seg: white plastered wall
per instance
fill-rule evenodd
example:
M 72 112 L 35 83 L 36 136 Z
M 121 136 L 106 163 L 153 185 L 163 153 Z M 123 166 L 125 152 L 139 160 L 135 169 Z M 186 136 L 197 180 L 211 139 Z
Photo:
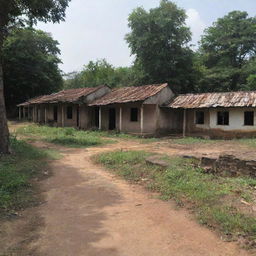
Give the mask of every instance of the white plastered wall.
M 212 129 L 220 129 L 225 131 L 238 130 L 251 131 L 255 131 L 256 129 L 256 108 L 219 108 L 215 109 L 210 109 L 210 123 L 209 127 Z M 217 112 L 219 111 L 228 111 L 229 113 L 229 125 L 217 125 Z M 254 126 L 245 126 L 244 123 L 244 112 L 246 111 L 254 111 Z

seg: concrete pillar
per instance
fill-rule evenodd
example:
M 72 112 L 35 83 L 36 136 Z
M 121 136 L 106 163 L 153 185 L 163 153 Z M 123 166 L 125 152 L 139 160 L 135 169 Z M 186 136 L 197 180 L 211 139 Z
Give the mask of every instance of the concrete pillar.
M 24 105 L 23 107 L 23 119 L 27 118 L 26 117 L 26 109 Z
M 45 121 L 44 119 L 46 125 L 48 121 L 48 116 L 46 115 L 48 115 L 47 111 L 48 113 L 47 109 L 47 105 L 45 105 Z
M 28 112 L 28 116 L 27 114 L 28 120 L 30 120 L 30 108 L 28 104 L 28 110 L 27 108 Z
M 183 114 L 183 137 L 187 136 L 186 135 L 186 109 L 184 109 Z
M 33 122 L 36 122 L 36 118 L 35 114 L 36 116 L 35 106 L 35 104 L 32 109 L 32 115 L 33 117 L 32 118 Z
M 119 115 L 120 113 L 119 120 L 119 129 L 121 133 L 122 129 L 122 107 L 120 107 L 120 110 Z
M 41 112 L 42 109 L 40 104 L 38 107 L 39 112 L 38 110 L 38 123 L 42 122 L 41 121 L 41 115 L 42 117 Z
M 99 130 L 103 129 L 102 128 L 102 110 L 100 106 L 99 108 Z
M 80 120 L 81 120 L 80 116 L 80 112 L 81 108 L 80 110 L 80 105 L 77 105 L 77 113 L 76 118 L 78 119 L 77 122 L 77 128 L 78 128 L 82 127 L 80 125 Z
M 21 120 L 21 107 L 19 107 L 19 120 Z
M 142 105 L 140 109 L 140 122 L 141 134 L 143 134 L 144 130 L 144 106 Z
M 64 110 L 64 106 L 62 103 L 62 127 L 66 126 L 65 125 L 65 115 Z

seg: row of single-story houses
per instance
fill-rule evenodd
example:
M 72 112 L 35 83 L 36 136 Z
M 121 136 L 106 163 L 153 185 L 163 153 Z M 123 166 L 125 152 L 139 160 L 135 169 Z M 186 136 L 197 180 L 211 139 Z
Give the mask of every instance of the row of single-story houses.
M 34 122 L 47 124 L 58 127 L 75 127 L 81 129 L 115 130 L 128 133 L 147 135 L 155 135 L 175 133 L 192 136 L 206 136 L 218 138 L 245 137 L 256 136 L 256 130 L 255 118 L 256 112 L 256 92 L 243 92 L 209 93 L 175 95 L 167 83 L 134 87 L 127 87 L 112 89 L 105 85 L 92 88 L 84 88 L 64 90 L 54 94 L 41 96 L 18 105 L 19 109 L 19 119 L 26 118 Z

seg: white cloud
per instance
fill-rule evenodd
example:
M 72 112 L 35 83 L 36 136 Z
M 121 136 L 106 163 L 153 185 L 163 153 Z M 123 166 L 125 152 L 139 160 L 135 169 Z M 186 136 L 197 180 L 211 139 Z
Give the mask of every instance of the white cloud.
M 187 16 L 186 23 L 191 29 L 192 33 L 192 43 L 196 45 L 200 39 L 202 34 L 203 34 L 204 29 L 206 28 L 206 24 L 204 22 L 201 18 L 199 13 L 196 9 L 192 9 L 192 8 L 186 11 Z

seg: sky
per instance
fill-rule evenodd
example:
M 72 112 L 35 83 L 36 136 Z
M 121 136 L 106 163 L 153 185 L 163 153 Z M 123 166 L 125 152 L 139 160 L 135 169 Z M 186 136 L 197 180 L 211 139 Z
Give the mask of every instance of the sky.
M 54 39 L 58 41 L 61 52 L 61 57 L 62 63 L 59 68 L 66 73 L 74 71 L 79 71 L 90 61 L 105 58 L 108 62 L 114 66 L 128 66 L 132 64 L 134 57 L 130 55 L 130 51 L 124 37 L 129 31 L 127 19 L 132 10 L 138 7 L 143 7 L 147 10 L 159 6 L 159 0 L 72 0 L 66 12 L 66 21 L 59 24 L 45 23 L 38 23 L 37 28 L 45 31 L 51 33 Z M 192 43 L 196 46 L 205 28 L 211 26 L 214 21 L 231 11 L 236 10 L 247 11 L 251 17 L 256 15 L 256 4 L 255 0 L 174 0 L 177 5 L 185 10 L 188 16 L 186 22 L 191 29 L 192 33 Z

